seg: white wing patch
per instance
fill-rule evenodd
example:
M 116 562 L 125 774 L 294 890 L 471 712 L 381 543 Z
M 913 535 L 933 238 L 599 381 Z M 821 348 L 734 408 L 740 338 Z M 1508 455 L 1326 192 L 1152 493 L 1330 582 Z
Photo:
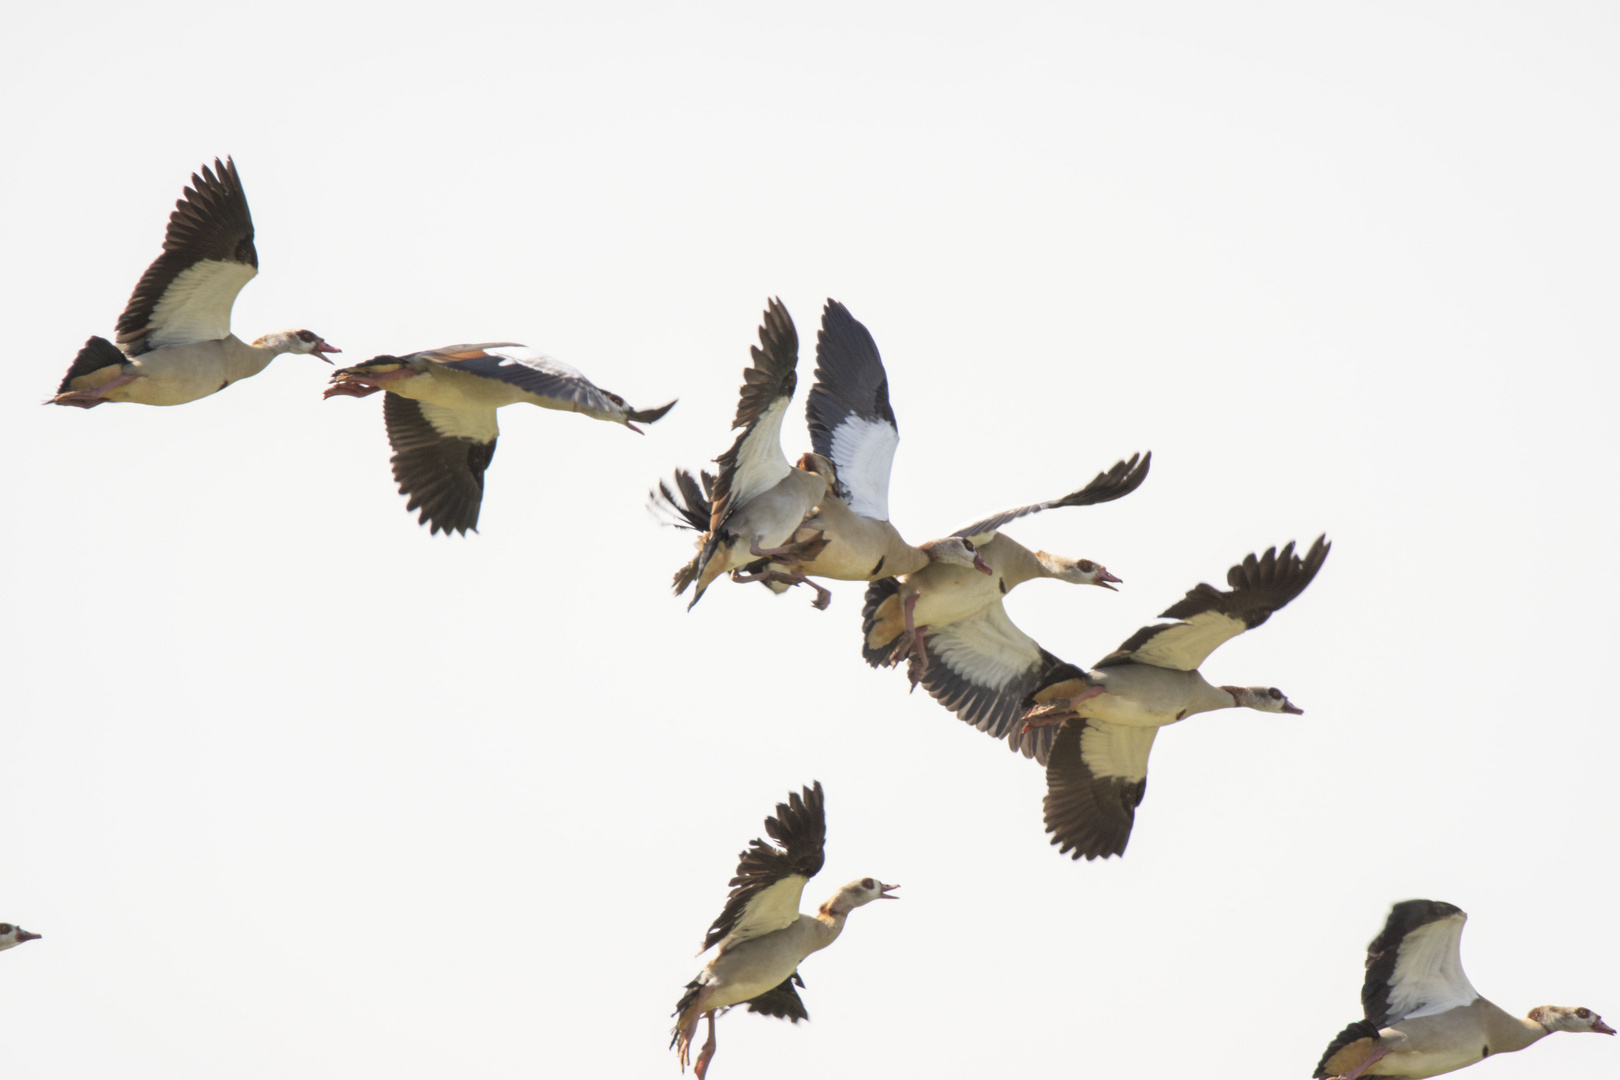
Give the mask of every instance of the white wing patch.
M 495 409 L 455 409 L 428 401 L 418 400 L 418 404 L 424 417 L 440 435 L 449 438 L 463 438 L 486 444 L 495 440 L 499 434 Z
M 838 471 L 838 478 L 850 491 L 849 505 L 854 512 L 863 517 L 880 520 L 888 520 L 888 489 L 893 460 L 899 441 L 897 430 L 887 422 L 848 415 L 833 433 L 831 443 L 831 456 Z
M 1081 756 L 1086 766 L 1095 778 L 1115 778 L 1137 783 L 1146 777 L 1148 758 L 1158 727 L 1131 727 L 1092 719 L 1086 721 L 1081 736 Z
M 773 487 L 792 471 L 780 446 L 780 431 L 791 400 L 785 397 L 772 402 L 744 438 L 738 454 L 731 485 L 732 508 L 740 507 L 761 493 Z
M 931 655 L 974 684 L 995 689 L 1004 687 L 1019 675 L 1039 663 L 1040 655 L 1038 644 L 1014 624 L 998 599 L 975 616 L 948 625 L 930 634 L 928 647 Z
M 1389 994 L 1390 1022 L 1441 1013 L 1470 1004 L 1480 997 L 1463 972 L 1460 957 L 1460 939 L 1467 915 L 1459 913 L 1425 925 L 1407 934 L 1400 944 Z
M 204 260 L 187 268 L 173 279 L 154 308 L 145 340 L 151 350 L 169 345 L 221 339 L 229 335 L 231 311 L 240 289 L 258 273 L 252 265 L 232 261 Z
M 802 893 L 808 879 L 804 875 L 792 874 L 773 883 L 755 896 L 746 906 L 740 918 L 724 940 L 733 943 L 764 935 L 787 927 L 797 922 Z
M 1131 653 L 1133 662 L 1174 670 L 1195 671 L 1216 647 L 1246 631 L 1247 625 L 1243 620 L 1215 612 L 1201 612 L 1180 623 L 1169 625 Z

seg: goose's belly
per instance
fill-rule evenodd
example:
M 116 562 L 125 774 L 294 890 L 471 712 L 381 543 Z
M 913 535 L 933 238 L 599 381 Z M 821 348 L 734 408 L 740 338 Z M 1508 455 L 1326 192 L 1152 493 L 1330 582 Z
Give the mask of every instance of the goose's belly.
M 708 1006 L 714 1008 L 747 1001 L 778 986 L 794 972 L 806 956 L 816 948 L 810 934 L 801 924 L 809 918 L 801 915 L 800 923 L 730 947 L 710 964 L 708 970 L 709 980 L 715 987 Z
M 1132 727 L 1157 727 L 1174 723 L 1194 713 L 1232 706 L 1231 694 L 1212 686 L 1198 673 L 1131 665 L 1114 668 L 1093 669 L 1092 676 L 1104 686 L 1104 693 L 1081 704 L 1078 711 L 1081 716 Z
M 222 341 L 167 346 L 142 355 L 128 362 L 126 373 L 140 376 L 131 382 L 116 388 L 106 395 L 107 400 L 163 406 L 187 403 L 216 393 L 231 381 Z
M 520 402 L 534 399 L 522 389 L 500 380 L 455 372 L 429 370 L 418 375 L 391 382 L 387 389 L 401 396 L 453 409 L 466 410 L 489 410 Z
M 1001 597 L 997 576 L 985 574 L 973 568 L 944 563 L 935 563 L 911 576 L 902 592 L 902 603 L 906 594 L 914 591 L 918 597 L 914 613 L 914 625 L 940 627 L 971 617 Z
M 1483 1039 L 1480 1044 L 1460 1052 L 1409 1051 L 1392 1053 L 1373 1065 L 1371 1070 L 1374 1074 L 1408 1078 L 1415 1080 L 1451 1072 L 1482 1060 L 1484 1045 Z

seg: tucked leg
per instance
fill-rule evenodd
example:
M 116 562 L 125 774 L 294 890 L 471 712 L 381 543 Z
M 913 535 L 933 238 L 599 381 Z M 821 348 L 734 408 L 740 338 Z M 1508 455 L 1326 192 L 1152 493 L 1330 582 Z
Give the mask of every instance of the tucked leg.
M 89 389 L 70 390 L 57 395 L 51 399 L 51 403 L 62 405 L 70 405 L 88 409 L 100 404 L 106 400 L 105 395 L 114 389 L 128 384 L 143 376 L 137 374 L 122 374 L 96 387 Z

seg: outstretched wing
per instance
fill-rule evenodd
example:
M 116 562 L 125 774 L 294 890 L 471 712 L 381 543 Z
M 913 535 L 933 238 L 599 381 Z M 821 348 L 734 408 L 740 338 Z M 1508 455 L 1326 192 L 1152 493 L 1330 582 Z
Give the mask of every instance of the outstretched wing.
M 834 462 L 839 483 L 848 491 L 847 502 L 856 515 L 887 521 L 890 472 L 899 437 L 889 398 L 886 373 L 874 341 L 864 325 L 854 319 L 841 303 L 828 299 L 818 334 L 815 381 L 807 397 L 807 415 L 813 450 Z
M 116 343 L 131 357 L 169 345 L 220 339 L 229 335 L 231 309 L 241 288 L 256 275 L 258 266 L 251 215 L 233 161 L 216 159 L 212 170 L 205 165 L 200 175 L 194 173 L 170 217 L 161 255 L 151 263 L 135 287 L 117 324 Z
M 765 828 L 774 845 L 756 837 L 740 855 L 737 871 L 723 911 L 710 927 L 703 942 L 704 951 L 726 938 L 737 942 L 782 929 L 797 921 L 803 887 L 821 868 L 824 858 L 825 821 L 822 785 L 818 781 L 801 793 L 792 793 L 787 802 L 777 804 L 775 815 L 765 820 Z
M 1144 796 L 1148 757 L 1158 729 L 1133 727 L 1077 717 L 1063 722 L 1052 746 L 1047 764 L 1047 794 L 1043 802 L 1046 831 L 1052 834 L 1052 843 L 1077 860 L 1124 854 L 1134 821 L 1134 812 Z
M 1450 903 L 1428 900 L 1409 900 L 1394 905 L 1381 933 L 1369 946 L 1362 995 L 1365 1020 L 1380 1029 L 1409 1018 L 1436 1014 L 1471 1004 L 1479 996 L 1464 974 L 1460 958 L 1460 939 L 1467 917 L 1463 911 Z
M 1021 517 L 1051 508 L 1091 505 L 1116 500 L 1136 490 L 1145 480 L 1151 466 L 1151 451 L 1117 463 L 1107 471 L 1101 472 L 1084 487 L 1058 499 L 1024 506 L 996 514 L 959 529 L 951 535 L 972 540 L 976 543 L 985 542 L 1002 526 Z
M 1332 546 L 1320 535 L 1303 558 L 1295 554 L 1292 540 L 1280 550 L 1271 547 L 1261 556 L 1250 555 L 1227 572 L 1229 591 L 1221 591 L 1208 584 L 1199 584 L 1159 617 L 1183 620 L 1175 623 L 1146 626 L 1134 633 L 1117 650 L 1094 665 L 1100 667 L 1136 663 L 1183 671 L 1195 671 L 1217 646 L 1259 625 L 1301 593 L 1317 573 Z
M 795 984 L 800 987 L 806 985 L 796 970 L 791 976 L 776 987 L 747 1001 L 748 1011 L 773 1017 L 786 1018 L 794 1023 L 808 1019 L 808 1013 L 795 989 Z
M 619 422 L 632 419 L 648 422 L 661 418 L 675 402 L 652 410 L 638 411 L 633 409 L 618 395 L 598 387 L 581 372 L 569 365 L 510 341 L 449 346 L 420 352 L 414 355 L 449 369 L 504 382 L 543 400 L 539 403 L 547 407 L 579 412 L 600 420 Z
M 769 300 L 759 332 L 761 346 L 751 347 L 752 366 L 744 370 L 744 379 L 733 429 L 743 429 L 732 446 L 716 460 L 718 472 L 712 497 L 711 532 L 717 532 L 728 516 L 758 494 L 769 489 L 786 477 L 791 469 L 781 448 L 780 429 L 795 388 L 798 339 L 791 319 L 779 299 Z
M 409 496 L 407 510 L 420 509 L 419 522 L 431 524 L 431 533 L 476 530 L 484 487 L 484 474 L 493 457 L 498 433 L 495 410 L 457 410 L 388 393 L 384 397 L 384 419 L 392 452 L 392 471 L 401 493 Z
M 999 600 L 971 616 L 929 632 L 925 640 L 930 662 L 920 683 L 933 698 L 960 719 L 997 739 L 1006 739 L 1010 748 L 1045 764 L 1056 729 L 1049 727 L 1024 730 L 1020 721 L 1024 700 L 1062 663 L 1014 624 Z

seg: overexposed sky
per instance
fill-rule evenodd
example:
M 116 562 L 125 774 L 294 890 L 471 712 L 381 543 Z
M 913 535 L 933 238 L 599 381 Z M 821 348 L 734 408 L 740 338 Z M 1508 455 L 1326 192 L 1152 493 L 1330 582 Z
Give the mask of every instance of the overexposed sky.
M 1566 1003 L 1620 1017 L 1620 940 L 1614 922 L 1620 744 L 1608 702 L 1615 648 L 1616 334 L 1620 14 L 1610 4 L 1070 4 L 1018 9 L 826 5 L 787 14 L 755 6 L 341 4 L 38 6 L 11 17 L 0 235 L 13 357 L 0 422 L 9 475 L 0 768 L 0 915 L 46 937 L 0 956 L 0 1070 L 11 1078 L 676 1076 L 669 1017 L 741 849 L 786 792 L 819 778 L 827 787 L 828 859 L 805 907 L 866 873 L 902 883 L 903 902 L 855 912 L 841 941 L 803 965 L 810 1024 L 724 1017 L 711 1077 L 1309 1076 L 1328 1039 L 1358 1015 L 1362 954 L 1393 901 L 1426 895 L 1470 911 L 1463 958 L 1474 985 L 1509 1011 Z M 1152 477 L 1121 503 L 1038 515 L 1007 530 L 1026 545 L 1099 560 L 1126 581 L 1120 594 L 1037 581 L 1008 598 L 1010 615 L 1054 653 L 1085 666 L 1248 552 L 1326 531 L 1336 544 L 1320 577 L 1294 604 L 1205 664 L 1211 681 L 1279 685 L 1307 715 L 1215 712 L 1161 732 L 1127 857 L 1076 865 L 1049 848 L 1041 827 L 1042 773 L 859 659 L 860 585 L 835 585 L 831 609 L 720 582 L 690 614 L 667 591 L 690 541 L 646 514 L 650 484 L 720 453 L 765 298 L 778 295 L 797 321 L 806 389 L 821 303 L 837 297 L 877 338 L 902 436 L 891 488 L 893 521 L 915 543 L 1004 507 L 1062 495 L 1134 450 L 1154 451 Z M 219 395 L 182 407 L 40 408 L 87 335 L 110 333 L 190 172 L 232 153 L 253 209 L 261 267 L 234 310 L 239 335 L 308 327 L 357 360 L 464 341 L 517 340 L 558 356 L 640 407 L 682 399 L 646 436 L 536 409 L 508 408 L 476 537 L 430 537 L 393 491 L 378 399 L 321 401 L 326 365 L 295 355 Z M 1567 1036 L 1476 1066 L 1482 1077 L 1612 1078 L 1620 1041 Z M 809 446 L 798 418 L 784 436 L 790 457 Z

